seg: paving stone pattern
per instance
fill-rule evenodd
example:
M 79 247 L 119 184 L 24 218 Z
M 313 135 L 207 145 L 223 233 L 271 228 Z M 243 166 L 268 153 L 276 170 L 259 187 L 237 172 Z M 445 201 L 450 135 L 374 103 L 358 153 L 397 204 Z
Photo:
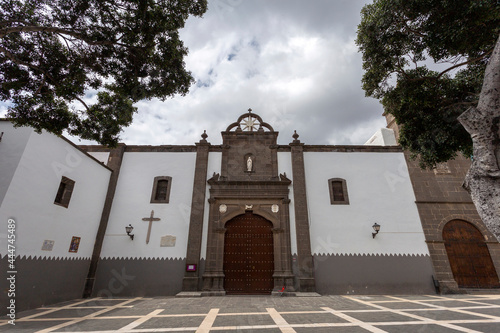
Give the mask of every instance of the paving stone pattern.
M 238 296 L 191 298 L 160 297 L 156 298 L 121 298 L 107 299 L 97 298 L 71 301 L 19 313 L 14 326 L 9 324 L 3 317 L 0 321 L 0 332 L 127 332 L 131 333 L 148 332 L 216 332 L 249 333 L 254 332 L 317 333 L 328 332 L 351 333 L 371 332 L 420 333 L 482 332 L 493 333 L 500 332 L 500 295 L 486 295 L 417 296 L 347 296 L 291 297 Z

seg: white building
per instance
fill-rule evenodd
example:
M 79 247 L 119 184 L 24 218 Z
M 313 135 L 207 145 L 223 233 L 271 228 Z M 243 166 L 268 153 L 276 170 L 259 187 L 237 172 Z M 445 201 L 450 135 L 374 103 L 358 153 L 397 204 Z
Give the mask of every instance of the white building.
M 0 252 L 2 259 L 2 274 L 16 270 L 16 301 L 21 309 L 30 308 L 66 299 L 79 298 L 87 275 L 112 171 L 68 141 L 51 134 L 37 134 L 30 128 L 14 128 L 8 121 L 0 121 L 0 130 L 3 134 L 0 144 L 0 218 L 3 228 L 0 232 Z M 7 224 L 8 219 L 15 221 L 14 242 L 9 243 Z M 1 304 L 7 304 L 7 290 L 2 287 Z M 15 267 L 8 266 L 8 254 L 14 255 Z
M 323 146 L 302 144 L 295 133 L 289 145 L 277 145 L 278 133 L 257 115 L 248 111 L 222 133 L 223 145 L 211 145 L 203 133 L 201 141 L 191 146 L 128 146 L 121 144 L 114 149 L 97 146 L 75 146 L 66 140 L 50 134 L 37 134 L 26 128 L 14 129 L 8 121 L 0 121 L 0 131 L 4 133 L 0 146 L 0 217 L 4 222 L 12 218 L 16 223 L 16 261 L 19 308 L 24 309 L 82 296 L 125 296 L 270 294 L 285 290 L 290 296 L 300 291 L 327 294 L 435 293 L 432 276 L 437 274 L 437 281 L 446 284 L 448 271 L 437 271 L 427 243 L 420 212 L 406 157 L 389 130 L 382 131 L 363 146 Z M 7 237 L 2 236 L 0 251 L 3 265 L 7 266 Z M 129 236 L 125 233 L 125 226 L 134 227 Z M 376 223 L 381 227 L 377 234 L 372 228 Z M 80 244 L 75 252 L 75 238 Z

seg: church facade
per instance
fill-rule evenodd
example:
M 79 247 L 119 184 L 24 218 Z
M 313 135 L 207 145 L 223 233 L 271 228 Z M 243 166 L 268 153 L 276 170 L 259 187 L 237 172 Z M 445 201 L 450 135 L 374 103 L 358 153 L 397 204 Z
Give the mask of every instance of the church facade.
M 393 130 L 384 129 L 362 146 L 326 146 L 303 144 L 295 132 L 287 145 L 277 144 L 278 132 L 250 109 L 222 131 L 222 145 L 211 145 L 205 132 L 195 145 L 135 146 L 120 144 L 114 149 L 97 146 L 78 146 L 47 133 L 40 135 L 27 128 L 15 129 L 6 121 L 0 122 L 3 139 L 0 143 L 1 189 L 0 217 L 3 221 L 14 220 L 17 226 L 15 259 L 20 309 L 83 296 L 215 296 L 248 294 L 269 295 L 284 293 L 290 297 L 298 293 L 341 294 L 426 294 L 440 292 L 463 292 L 471 288 L 497 288 L 500 265 L 500 246 L 479 219 L 467 194 L 460 186 L 467 160 L 449 161 L 444 171 L 421 171 L 395 143 Z M 1 238 L 2 271 L 8 272 L 7 238 Z M 481 265 L 470 267 L 471 257 Z M 34 291 L 24 296 L 20 290 Z M 3 291 L 2 302 L 9 296 Z

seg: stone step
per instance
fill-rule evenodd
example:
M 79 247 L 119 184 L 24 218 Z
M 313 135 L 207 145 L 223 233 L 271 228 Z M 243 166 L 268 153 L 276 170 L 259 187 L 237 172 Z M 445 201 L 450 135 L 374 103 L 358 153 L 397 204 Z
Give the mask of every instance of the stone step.
M 473 294 L 480 295 L 489 295 L 487 294 L 499 295 L 500 293 L 500 288 L 482 289 L 463 288 L 462 290 L 464 290 L 466 294 L 468 294 L 475 295 Z
M 198 291 L 194 291 L 192 292 L 181 292 L 175 295 L 175 297 L 182 298 L 200 297 L 202 296 L 202 293 Z

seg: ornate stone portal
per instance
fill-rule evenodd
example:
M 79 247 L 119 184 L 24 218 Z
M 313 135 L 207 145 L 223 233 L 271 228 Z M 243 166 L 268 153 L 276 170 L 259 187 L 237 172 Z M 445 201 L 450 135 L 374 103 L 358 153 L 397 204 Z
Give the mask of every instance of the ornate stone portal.
M 273 293 L 278 293 L 285 285 L 287 292 L 294 292 L 294 277 L 292 270 L 289 209 L 289 188 L 291 181 L 284 175 L 278 176 L 277 153 L 277 134 L 269 124 L 262 121 L 261 117 L 248 111 L 222 133 L 223 143 L 221 174 L 215 174 L 208 182 L 210 187 L 208 232 L 206 265 L 203 277 L 203 295 L 225 295 L 224 284 L 224 270 L 223 263 L 226 223 L 235 217 L 250 211 L 268 220 L 273 225 L 274 269 L 273 277 L 274 281 Z

